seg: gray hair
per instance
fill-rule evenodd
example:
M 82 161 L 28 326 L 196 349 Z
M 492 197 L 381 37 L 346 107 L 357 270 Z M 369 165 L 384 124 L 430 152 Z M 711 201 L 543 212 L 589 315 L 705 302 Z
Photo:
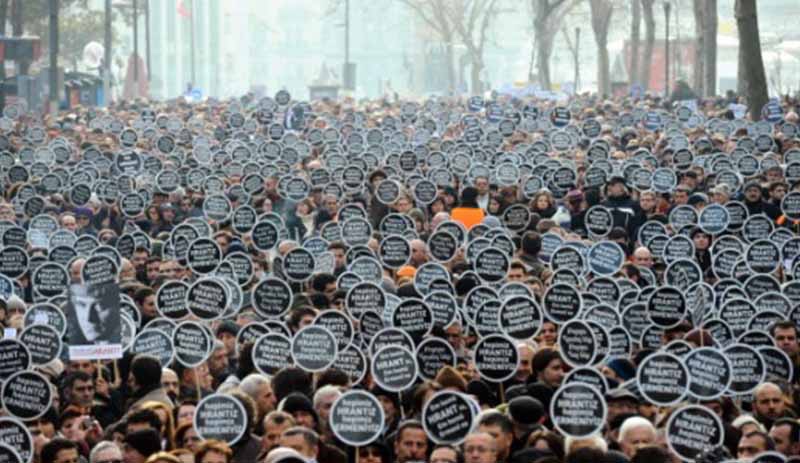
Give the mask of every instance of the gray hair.
M 751 424 L 757 427 L 760 432 L 766 433 L 767 431 L 763 424 L 762 424 L 751 415 L 749 414 L 742 414 L 732 421 L 731 426 L 739 430 L 746 424 Z
M 95 446 L 91 451 L 89 457 L 90 463 L 97 463 L 98 458 L 98 454 L 112 448 L 117 450 L 122 454 L 121 450 L 113 441 L 104 440 L 95 445 Z
M 625 440 L 626 435 L 635 429 L 641 428 L 645 428 L 649 431 L 656 437 L 656 430 L 653 424 L 648 420 L 640 416 L 634 416 L 626 419 L 622 424 L 620 428 L 619 435 L 619 441 Z
M 337 386 L 331 385 L 326 385 L 317 390 L 313 397 L 313 406 L 315 410 L 324 398 L 331 396 L 336 396 L 337 400 L 342 394 L 340 390 Z
M 239 388 L 246 394 L 255 400 L 258 395 L 259 389 L 264 385 L 270 385 L 270 379 L 265 375 L 258 373 L 251 373 L 243 379 L 239 385 Z
M 567 436 L 564 442 L 565 454 L 569 454 L 576 449 L 573 448 L 577 445 L 581 445 L 581 447 L 590 447 L 595 448 L 605 453 L 608 451 L 608 444 L 602 437 L 596 434 L 583 438 L 575 438 L 571 436 Z

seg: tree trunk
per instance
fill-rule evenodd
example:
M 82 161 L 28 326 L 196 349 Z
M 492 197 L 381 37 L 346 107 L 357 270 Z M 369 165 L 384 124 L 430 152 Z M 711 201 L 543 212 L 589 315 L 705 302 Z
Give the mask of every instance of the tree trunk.
M 535 40 L 532 40 L 531 47 L 530 58 L 528 70 L 528 81 L 529 83 L 534 81 L 534 75 L 533 70 L 535 61 L 536 51 L 536 45 Z
M 9 0 L 0 0 L 0 35 L 5 36 L 6 34 L 6 23 L 8 15 Z M 5 83 L 6 75 L 4 62 L 0 60 L 0 112 L 4 109 L 5 105 L 5 96 L 6 98 Z
M 639 84 L 638 74 L 639 72 L 640 50 L 641 9 L 640 0 L 631 0 L 632 12 L 632 21 L 630 43 L 630 59 L 628 69 L 629 84 Z
M 735 15 L 738 29 L 739 47 L 737 76 L 739 93 L 746 98 L 752 120 L 758 120 L 761 116 L 761 110 L 768 100 L 767 84 L 761 50 L 757 13 L 756 0 L 735 0 Z
M 604 99 L 611 97 L 610 67 L 609 56 L 606 42 L 597 44 L 598 62 L 597 76 L 598 82 L 598 92 Z
M 484 65 L 480 57 L 473 54 L 471 61 L 471 86 L 470 90 L 472 95 L 478 95 L 482 94 L 483 90 L 482 82 L 480 78 Z
M 580 28 L 576 28 L 576 37 L 575 50 L 573 56 L 574 83 L 573 81 L 574 88 L 574 92 L 576 95 L 579 93 L 580 85 L 580 65 L 579 42 Z
M 541 20 L 538 14 L 534 24 L 535 29 L 534 32 L 537 51 L 536 56 L 536 64 L 539 83 L 543 90 L 551 90 L 550 69 L 549 65 L 552 48 L 553 41 L 549 34 L 546 17 Z
M 611 95 L 610 68 L 609 57 L 607 45 L 608 31 L 610 23 L 610 19 L 613 12 L 613 5 L 610 0 L 591 0 L 590 2 L 592 27 L 594 34 L 597 47 L 598 64 L 597 73 L 597 78 L 598 94 L 605 98 Z
M 694 64 L 692 84 L 695 93 L 700 97 L 705 96 L 704 85 L 704 59 L 706 46 L 704 30 L 705 24 L 705 13 L 703 5 L 704 0 L 693 0 L 693 10 L 695 25 L 695 37 Z
M 448 82 L 450 87 L 449 92 L 452 96 L 456 94 L 457 86 L 456 70 L 455 70 L 453 42 L 452 37 L 446 37 L 446 48 L 447 72 Z
M 645 26 L 645 45 L 640 66 L 639 77 L 642 85 L 645 90 L 650 89 L 650 82 L 652 59 L 655 42 L 655 23 L 653 7 L 655 0 L 641 0 L 642 10 Z
M 704 28 L 703 33 L 704 53 L 703 57 L 704 67 L 704 83 L 703 87 L 705 91 L 704 95 L 707 97 L 712 97 L 716 95 L 717 67 L 717 33 L 718 27 L 717 4 L 717 0 L 706 0 L 703 2 L 704 10 Z

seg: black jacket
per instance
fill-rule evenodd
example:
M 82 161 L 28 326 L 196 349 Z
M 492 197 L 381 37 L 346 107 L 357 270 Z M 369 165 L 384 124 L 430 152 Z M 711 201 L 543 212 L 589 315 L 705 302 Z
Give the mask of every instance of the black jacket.
M 609 198 L 600 203 L 611 211 L 613 218 L 613 226 L 625 229 L 629 238 L 635 238 L 634 232 L 642 222 L 643 213 L 638 204 L 627 195 Z

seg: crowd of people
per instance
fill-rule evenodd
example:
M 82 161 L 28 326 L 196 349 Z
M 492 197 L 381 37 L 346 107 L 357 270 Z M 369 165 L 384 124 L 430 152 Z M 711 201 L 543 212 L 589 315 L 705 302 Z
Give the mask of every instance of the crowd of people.
M 0 439 L 26 463 L 245 463 L 253 462 L 386 463 L 560 463 L 788 460 L 800 457 L 798 303 L 796 284 L 800 215 L 787 198 L 800 187 L 797 101 L 787 98 L 770 103 L 770 113 L 742 114 L 734 97 L 675 102 L 655 96 L 606 100 L 588 94 L 561 101 L 508 97 L 398 101 L 293 101 L 285 94 L 198 103 L 123 101 L 110 108 L 78 108 L 52 116 L 32 114 L 19 104 L 8 107 L 0 123 L 4 188 L 0 211 L 3 247 L 15 245 L 13 230 L 24 230 L 25 272 L 6 279 L 12 283 L 0 304 L 0 319 L 6 340 L 45 320 L 25 314 L 48 302 L 65 311 L 67 290 L 53 297 L 37 286 L 36 267 L 55 260 L 67 268 L 71 285 L 83 282 L 82 267 L 98 249 L 116 248 L 120 262 L 112 278 L 128 307 L 122 309 L 124 354 L 120 359 L 74 360 L 67 355 L 67 336 L 60 358 L 30 367 L 51 381 L 53 399 L 45 414 L 26 421 L 3 408 Z M 791 365 L 785 372 L 773 365 L 781 354 L 760 355 L 761 375 L 742 392 L 731 389 L 739 364 L 714 397 L 684 391 L 674 404 L 656 403 L 641 391 L 641 366 L 650 355 L 668 351 L 681 360 L 700 347 L 722 352 L 732 344 L 781 350 Z M 371 337 L 397 323 L 392 311 L 407 300 L 421 301 L 429 315 L 408 339 L 412 349 L 431 337 L 447 342 L 455 356 L 396 392 L 370 372 Z M 355 332 L 337 350 L 355 349 L 365 357 L 360 369 L 334 365 L 312 373 L 288 360 L 283 367 L 266 372 L 254 347 L 265 333 L 281 333 L 289 339 L 330 310 L 345 314 Z M 159 329 L 169 334 L 184 320 L 198 321 L 214 335 L 206 360 L 194 366 L 132 351 L 135 334 Z M 574 370 L 593 370 L 603 397 L 598 431 L 583 436 L 555 423 L 553 397 L 566 384 L 584 381 Z M 159 299 L 160 289 L 176 281 L 221 280 L 225 274 L 236 285 L 220 317 L 199 317 L 189 309 L 176 318 Z M 359 447 L 345 444 L 330 411 L 338 399 L 351 390 L 364 390 L 380 401 L 384 423 L 377 438 Z M 454 391 L 471 400 L 476 412 L 467 432 L 452 441 L 431 436 L 426 405 L 440 391 Z M 200 401 L 214 394 L 233 397 L 245 410 L 244 432 L 232 441 L 201 435 L 195 414 Z M 677 439 L 670 420 L 684 407 L 699 406 L 717 416 L 723 430 L 714 443 L 688 444 Z M 492 378 L 473 354 L 481 339 L 499 334 L 517 346 L 507 379 Z M 534 330 L 526 337 L 504 325 L 497 311 L 510 296 L 532 301 Z M 581 363 L 560 332 L 572 320 L 593 321 L 595 353 Z M 256 291 L 266 278 L 286 281 L 291 300 L 274 314 L 265 314 Z M 648 297 L 663 286 L 676 287 L 685 298 L 674 319 L 661 323 Z M 221 253 L 211 271 L 192 261 L 187 238 L 212 238 Z M 571 315 L 558 317 L 548 296 L 557 285 L 581 295 Z M 315 256 L 313 271 L 299 278 L 286 256 L 303 247 Z M 619 266 L 591 259 L 596 243 L 615 243 L 622 252 Z M 373 281 L 382 296 L 359 304 L 348 291 L 362 281 Z M 766 240 L 781 250 L 774 266 L 750 245 Z M 278 237 L 254 236 L 254 224 L 275 223 Z M 430 301 L 433 293 L 457 302 L 451 315 Z M 3 431 L 16 422 L 28 430 L 30 442 Z M 501 250 L 506 257 L 479 266 L 485 249 Z M 55 236 L 75 253 L 52 245 Z M 76 184 L 91 187 L 84 198 Z M 49 230 L 41 216 L 55 218 Z M 375 262 L 382 275 L 369 274 Z

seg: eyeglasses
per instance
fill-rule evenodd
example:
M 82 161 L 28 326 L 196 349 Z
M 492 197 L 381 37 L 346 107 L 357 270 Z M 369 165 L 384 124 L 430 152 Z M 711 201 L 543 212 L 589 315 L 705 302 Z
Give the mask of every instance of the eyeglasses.
M 464 447 L 464 453 L 473 453 L 475 452 L 483 454 L 484 453 L 494 452 L 495 451 L 491 448 L 482 446 L 468 446 Z

